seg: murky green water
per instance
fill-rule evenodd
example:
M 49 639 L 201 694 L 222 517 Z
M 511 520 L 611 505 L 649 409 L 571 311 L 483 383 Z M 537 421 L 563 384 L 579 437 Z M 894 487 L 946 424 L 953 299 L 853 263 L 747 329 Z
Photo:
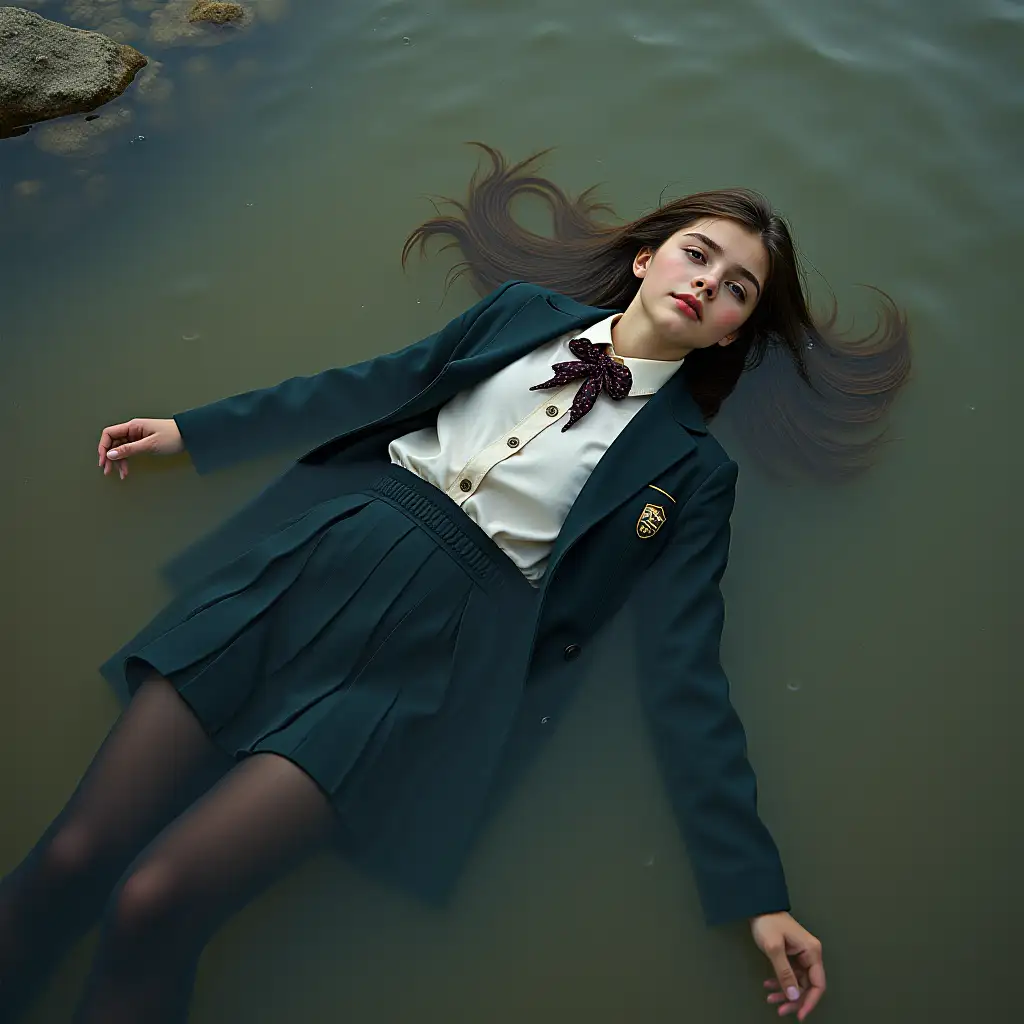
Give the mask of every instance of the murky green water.
M 908 309 L 916 343 L 916 378 L 897 411 L 885 461 L 863 481 L 832 489 L 772 484 L 734 447 L 741 470 L 724 653 L 761 781 L 762 807 L 786 859 L 797 916 L 824 939 L 830 986 L 821 1021 L 948 1022 L 1015 1018 L 1023 861 L 1020 784 L 1022 578 L 1019 317 L 1022 211 L 1024 5 L 1018 0 L 867 2 L 788 0 L 484 3 L 480 0 L 305 2 L 253 0 L 259 19 L 247 35 L 221 46 L 161 45 L 146 36 L 152 0 L 77 4 L 78 25 L 132 19 L 138 46 L 161 63 L 157 77 L 101 112 L 113 127 L 70 156 L 65 128 L 0 142 L 0 398 L 6 469 L 2 518 L 4 643 L 10 666 L 0 685 L 0 873 L 14 866 L 66 798 L 118 710 L 94 667 L 162 603 L 157 566 L 271 475 L 269 462 L 201 480 L 184 465 L 137 465 L 126 485 L 99 476 L 93 452 L 100 427 L 136 415 L 160 415 L 240 390 L 394 348 L 426 333 L 472 298 L 463 284 L 440 306 L 443 259 L 401 272 L 397 256 L 407 231 L 431 212 L 424 193 L 460 194 L 475 160 L 462 141 L 482 138 L 516 157 L 557 144 L 544 168 L 571 190 L 599 181 L 621 214 L 636 215 L 669 192 L 744 183 L 766 191 L 791 218 L 806 256 L 852 313 L 868 309 L 861 280 L 884 286 Z M 617 663 L 611 637 L 583 695 L 511 808 L 486 836 L 451 914 L 440 919 L 364 882 L 342 863 L 321 858 L 271 890 L 220 933 L 204 957 L 193 1021 L 736 1022 L 770 1019 L 759 992 L 764 971 L 742 928 L 706 931 L 635 704 L 631 665 Z M 71 956 L 33 1021 L 65 1020 L 91 953 L 92 937 Z M 40 12 L 65 17 L 55 0 Z

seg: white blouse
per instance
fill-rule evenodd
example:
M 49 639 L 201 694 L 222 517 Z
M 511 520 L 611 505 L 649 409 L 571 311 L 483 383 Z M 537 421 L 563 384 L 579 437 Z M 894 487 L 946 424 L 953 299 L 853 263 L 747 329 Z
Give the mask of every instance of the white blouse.
M 530 387 L 553 377 L 552 364 L 576 359 L 567 346 L 574 338 L 585 338 L 594 344 L 612 346 L 611 331 L 621 314 L 616 314 L 582 331 L 569 333 L 541 346 L 475 386 L 456 395 L 439 410 L 436 425 L 398 437 L 389 446 L 390 459 L 446 492 L 507 554 L 531 583 L 537 586 L 545 571 L 550 551 L 573 502 L 605 451 L 651 396 L 680 368 L 682 362 L 618 357 L 611 346 L 608 353 L 631 369 L 633 383 L 628 397 L 617 401 L 602 392 L 591 410 L 568 430 L 561 432 L 582 378 L 551 390 L 529 391 Z

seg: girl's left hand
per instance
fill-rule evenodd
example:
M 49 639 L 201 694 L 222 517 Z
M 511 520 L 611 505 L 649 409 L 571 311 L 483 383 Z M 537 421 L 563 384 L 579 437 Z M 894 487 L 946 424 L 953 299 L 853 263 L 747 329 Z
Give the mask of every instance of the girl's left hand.
M 780 1016 L 796 1012 L 798 1021 L 804 1021 L 820 1000 L 825 991 L 826 983 L 821 942 L 803 927 L 789 913 L 781 912 L 762 915 L 751 919 L 751 932 L 757 946 L 771 961 L 776 977 L 765 981 L 764 987 L 773 991 L 767 998 L 768 1003 L 779 1006 L 778 1012 Z M 796 966 L 791 965 L 790 957 Z

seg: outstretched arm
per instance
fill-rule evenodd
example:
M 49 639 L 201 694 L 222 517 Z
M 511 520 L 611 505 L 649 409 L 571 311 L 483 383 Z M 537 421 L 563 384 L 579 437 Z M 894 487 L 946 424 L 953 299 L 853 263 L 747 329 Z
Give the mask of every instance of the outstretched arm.
M 387 414 L 418 394 L 436 378 L 474 322 L 514 283 L 509 281 L 434 334 L 400 350 L 349 366 L 329 369 L 310 376 L 291 378 L 277 385 L 240 394 L 176 414 L 173 419 L 198 471 L 203 473 L 285 447 L 312 446 Z
M 757 781 L 747 757 L 744 728 L 730 700 L 728 681 L 719 660 L 725 608 L 719 584 L 727 565 L 737 466 L 728 461 L 715 469 L 687 502 L 674 537 L 642 579 L 633 600 L 642 699 L 654 739 L 657 756 L 694 869 L 703 910 L 709 926 L 749 917 L 754 941 L 771 962 L 776 978 L 766 983 L 769 1003 L 778 1004 L 781 1015 L 795 1011 L 802 1022 L 825 992 L 820 942 L 789 915 L 789 898 L 779 852 L 757 811 Z
M 710 925 L 790 907 L 779 852 L 758 814 L 756 779 L 747 758 L 745 732 L 730 699 L 728 682 L 718 655 L 725 612 L 719 584 L 728 561 L 730 513 L 733 509 L 737 468 L 729 461 L 716 468 L 687 502 L 670 543 L 642 577 L 634 601 L 641 696 L 654 740 L 657 756 L 692 862 L 706 919 Z

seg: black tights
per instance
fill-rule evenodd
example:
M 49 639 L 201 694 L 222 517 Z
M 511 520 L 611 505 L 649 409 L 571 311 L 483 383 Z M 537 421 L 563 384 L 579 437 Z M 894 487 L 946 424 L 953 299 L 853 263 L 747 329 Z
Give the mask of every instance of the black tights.
M 160 1024 L 185 1021 L 200 952 L 219 925 L 327 839 L 333 822 L 331 806 L 317 785 L 291 761 L 273 754 L 257 754 L 235 765 L 209 738 L 191 711 L 167 681 L 155 675 L 140 687 L 96 755 L 68 803 L 20 865 L 0 882 L 0 1024 L 13 1024 L 65 952 L 102 915 L 99 948 L 74 1019 L 77 1024 Z

